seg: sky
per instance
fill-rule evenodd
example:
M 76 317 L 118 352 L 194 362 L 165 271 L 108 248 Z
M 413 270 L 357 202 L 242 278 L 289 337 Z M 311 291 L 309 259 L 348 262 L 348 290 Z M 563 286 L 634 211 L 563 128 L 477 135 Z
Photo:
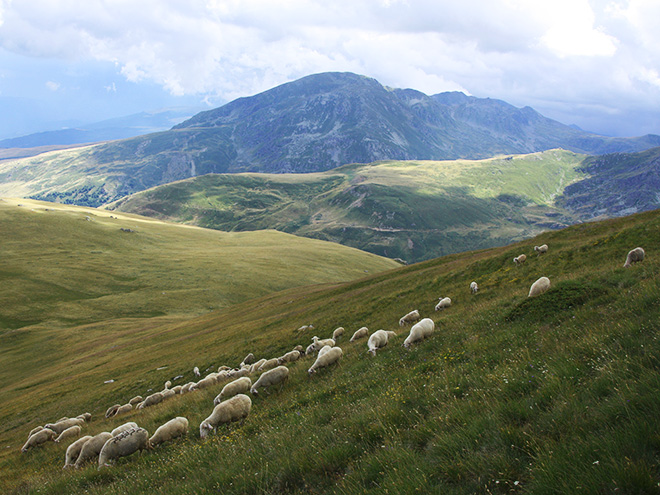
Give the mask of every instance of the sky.
M 390 87 L 413 88 L 430 95 L 446 91 L 461 91 L 472 96 L 502 99 L 518 107 L 530 106 L 546 116 L 600 134 L 622 136 L 660 133 L 660 0 L 185 0 L 0 0 L 0 138 L 88 122 L 94 122 L 148 110 L 177 106 L 213 108 L 239 97 L 252 95 L 310 74 L 329 71 L 347 71 L 369 76 Z

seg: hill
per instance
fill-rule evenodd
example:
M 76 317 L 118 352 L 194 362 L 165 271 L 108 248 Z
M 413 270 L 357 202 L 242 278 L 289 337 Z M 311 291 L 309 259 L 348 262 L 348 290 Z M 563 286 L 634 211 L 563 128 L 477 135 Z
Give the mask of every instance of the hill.
M 97 206 L 161 184 L 210 173 L 264 172 L 269 173 L 304 173 L 325 171 L 350 163 L 368 163 L 381 160 L 427 160 L 482 159 L 501 154 L 519 154 L 562 148 L 579 153 L 633 152 L 660 145 L 660 136 L 650 135 L 637 138 L 610 138 L 581 131 L 544 117 L 528 107 L 520 109 L 501 101 L 452 93 L 429 96 L 415 90 L 386 88 L 373 79 L 349 73 L 324 73 L 305 77 L 251 97 L 238 99 L 219 108 L 201 113 L 167 131 L 65 152 L 58 152 L 0 164 L 0 194 L 7 196 L 28 196 L 51 201 Z
M 237 493 L 575 493 L 653 493 L 657 491 L 660 418 L 659 259 L 652 247 L 659 244 L 660 212 L 654 211 L 623 218 L 574 226 L 513 245 L 435 259 L 342 284 L 294 288 L 185 321 L 123 320 L 111 325 L 88 325 L 47 339 L 58 359 L 26 351 L 27 339 L 37 339 L 45 330 L 25 329 L 3 336 L 0 418 L 0 481 L 8 493 Z M 107 406 L 162 386 L 164 381 L 182 375 L 175 384 L 193 379 L 191 367 L 214 368 L 221 364 L 236 366 L 248 351 L 264 357 L 277 356 L 299 343 L 305 345 L 314 334 L 325 337 L 341 324 L 349 334 L 363 325 L 400 332 L 393 342 L 373 358 L 366 353 L 366 342 L 339 342 L 345 354 L 340 365 L 307 377 L 310 358 L 290 364 L 290 380 L 279 390 L 253 398 L 252 412 L 244 424 L 221 429 L 207 441 L 199 440 L 198 425 L 212 410 L 212 400 L 222 386 L 172 398 L 157 406 L 108 420 L 102 418 Z M 95 415 L 85 431 L 95 433 L 132 420 L 151 431 L 173 416 L 189 417 L 192 431 L 184 438 L 142 454 L 119 460 L 114 468 L 98 471 L 94 465 L 76 472 L 62 472 L 65 446 L 50 444 L 22 456 L 18 451 L 32 426 L 87 410 Z M 406 332 L 398 327 L 398 318 L 415 307 L 437 322 L 434 336 L 408 350 L 400 346 Z M 552 280 L 552 289 L 535 299 L 526 298 L 531 283 L 543 274 Z M 622 267 L 628 249 L 639 245 L 647 248 L 647 260 L 628 269 Z M 432 311 L 438 296 L 451 296 L 453 305 L 439 314 Z M 531 246 L 544 242 L 551 246 L 547 254 L 537 258 Z M 516 268 L 510 260 L 522 252 L 528 255 L 527 264 Z M 472 297 L 467 286 L 474 279 L 480 284 L 480 292 Z M 296 332 L 301 323 L 313 323 L 316 329 Z
M 164 185 L 127 197 L 108 207 L 112 209 L 227 231 L 246 231 L 270 228 L 299 235 L 332 241 L 381 255 L 413 262 L 457 252 L 501 245 L 532 236 L 549 228 L 559 228 L 577 220 L 566 210 L 555 208 L 554 200 L 567 186 L 585 176 L 575 171 L 585 157 L 561 149 L 528 155 L 504 156 L 492 159 L 473 161 L 391 161 L 348 165 L 323 173 L 297 174 L 213 174 Z

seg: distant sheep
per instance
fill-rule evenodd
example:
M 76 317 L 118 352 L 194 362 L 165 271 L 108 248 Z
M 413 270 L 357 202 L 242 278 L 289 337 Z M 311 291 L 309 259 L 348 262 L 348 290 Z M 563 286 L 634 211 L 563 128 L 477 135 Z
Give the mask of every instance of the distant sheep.
M 134 406 L 144 400 L 142 396 L 138 395 L 130 399 L 130 400 L 128 403 Z
M 429 318 L 425 318 L 418 322 L 412 327 L 408 336 L 405 340 L 403 344 L 404 348 L 409 348 L 411 344 L 422 340 L 428 337 L 433 333 L 435 328 L 435 324 L 433 320 Z
M 79 437 L 81 433 L 82 429 L 80 425 L 75 425 L 66 429 L 60 433 L 58 437 L 54 440 L 56 444 L 68 439 L 73 438 Z
M 298 351 L 302 354 L 300 355 L 304 354 L 304 350 L 305 350 L 303 346 L 301 345 L 297 345 L 292 349 Z
M 158 428 L 149 440 L 149 446 L 154 447 L 160 444 L 171 440 L 180 436 L 184 436 L 188 433 L 189 423 L 186 417 L 175 417 Z
M 626 268 L 631 266 L 632 264 L 643 261 L 645 256 L 645 252 L 643 248 L 638 247 L 628 252 L 627 256 L 626 261 L 623 266 Z
M 338 327 L 333 331 L 332 338 L 335 342 L 342 336 L 343 336 L 345 330 L 344 327 Z
M 30 431 L 28 435 L 28 438 L 35 433 L 39 431 L 44 429 L 44 427 L 42 426 L 37 426 Z
M 92 417 L 91 413 L 87 412 L 76 416 L 77 419 L 81 419 L 85 421 L 85 422 L 89 422 L 90 421 Z
M 531 287 L 529 292 L 528 297 L 534 297 L 539 295 L 546 291 L 550 288 L 550 280 L 546 277 L 541 277 L 533 283 Z
M 98 459 L 100 451 L 108 440 L 112 438 L 111 432 L 101 432 L 93 437 L 83 444 L 82 448 L 75 462 L 75 468 L 78 469 L 82 467 L 86 462 Z
M 45 428 L 48 428 L 56 432 L 58 435 L 68 428 L 77 425 L 82 427 L 85 423 L 85 421 L 81 419 L 75 418 L 66 418 L 68 419 L 63 419 L 55 423 L 49 423 L 45 425 Z
M 109 418 L 114 416 L 119 408 L 121 407 L 121 404 L 115 404 L 107 409 L 105 414 L 105 418 Z
M 251 366 L 249 367 L 233 370 L 229 370 L 226 375 L 222 377 L 219 375 L 216 377 L 216 381 L 220 381 L 226 378 L 228 379 L 237 378 L 248 376 L 251 372 Z
M 128 430 L 133 428 L 137 428 L 139 426 L 134 422 L 127 422 L 117 427 L 111 431 L 111 436 L 116 436 Z
M 326 345 L 335 346 L 336 344 L 335 340 L 331 338 L 325 339 L 320 339 L 316 336 L 314 336 L 312 340 L 315 344 L 320 345 L 319 349 Z
M 195 385 L 191 387 L 191 390 L 199 390 L 204 389 L 216 384 L 217 382 L 215 374 L 211 374 L 209 375 L 195 383 Z
M 240 393 L 247 393 L 252 385 L 252 380 L 248 377 L 241 377 L 225 385 L 222 390 L 214 400 L 214 405 L 216 405 L 223 401 Z
M 157 392 L 150 395 L 145 398 L 144 401 L 139 404 L 136 408 L 138 409 L 142 409 L 153 406 L 162 402 L 164 397 L 161 392 Z
M 249 374 L 253 374 L 257 372 L 260 366 L 268 360 L 264 358 L 262 358 L 256 362 L 252 364 L 249 370 Z
M 185 394 L 191 391 L 191 389 L 195 384 L 197 382 L 189 382 L 185 384 L 181 387 L 180 394 Z
M 474 281 L 470 283 L 470 290 L 472 294 L 476 294 L 478 292 L 479 288 L 477 282 Z
M 540 255 L 547 253 L 548 249 L 548 245 L 546 244 L 545 244 L 538 246 L 534 246 L 534 249 L 537 254 Z
M 172 384 L 173 383 L 169 380 L 167 380 L 164 385 L 164 389 L 166 389 L 166 390 L 171 388 Z
M 308 370 L 309 376 L 316 372 L 317 369 L 324 367 L 326 367 L 339 361 L 343 355 L 343 350 L 339 347 L 332 347 L 326 346 L 320 351 L 316 360 L 313 364 Z
M 118 458 L 128 456 L 138 451 L 141 451 L 149 447 L 149 434 L 146 429 L 137 427 L 123 432 L 119 435 L 108 440 L 104 445 L 99 454 L 98 465 L 99 469 L 105 466 L 110 466 Z
M 304 325 L 298 328 L 297 331 L 300 332 L 314 329 L 314 326 L 310 324 L 311 325 Z
M 179 385 L 175 386 L 171 389 L 174 393 L 175 394 L 179 394 L 181 393 L 182 385 Z
M 243 360 L 241 363 L 241 365 L 245 364 L 247 365 L 252 364 L 254 363 L 256 359 L 253 353 L 249 353 Z
M 196 365 L 193 369 L 193 371 L 194 375 L 198 377 L 201 376 L 199 369 Z
M 369 337 L 368 344 L 368 351 L 374 356 L 376 356 L 376 351 L 379 349 L 384 347 L 388 344 L 389 338 L 396 336 L 396 333 L 392 331 L 386 331 L 381 329 L 376 331 Z
M 54 431 L 49 428 L 43 428 L 30 436 L 26 442 L 21 449 L 23 453 L 30 449 L 41 445 L 49 441 L 53 441 L 57 438 L 58 434 Z
M 163 395 L 163 400 L 165 400 L 172 397 L 172 396 L 176 395 L 176 392 L 172 389 L 166 389 L 162 391 L 161 390 L 162 397 Z M 128 407 L 131 404 L 127 404 Z
M 66 451 L 65 456 L 65 463 L 62 469 L 72 468 L 75 464 L 85 443 L 94 437 L 88 435 L 80 438 L 74 442 L 69 445 Z
M 525 263 L 526 259 L 527 258 L 525 254 L 520 254 L 520 255 L 514 258 L 513 261 L 517 266 L 519 266 Z
M 418 310 L 414 310 L 401 317 L 399 321 L 399 326 L 403 327 L 404 325 L 409 324 L 416 322 L 420 319 L 420 315 Z
M 211 415 L 204 420 L 200 425 L 200 436 L 203 440 L 212 431 L 216 431 L 218 425 L 228 423 L 239 421 L 244 421 L 250 412 L 252 404 L 250 397 L 244 394 L 238 394 L 231 398 L 216 405 Z
M 314 353 L 319 351 L 323 346 L 318 342 L 314 342 L 308 346 L 305 351 L 305 355 L 310 355 Z
M 129 403 L 123 405 L 118 408 L 117 409 L 114 415 L 114 416 L 118 416 L 129 412 L 133 409 L 133 405 Z
M 279 358 L 277 360 L 277 365 L 281 365 L 285 363 L 297 361 L 300 358 L 301 354 L 298 350 L 293 350 L 288 352 Z
M 353 342 L 357 340 L 365 337 L 369 335 L 367 327 L 362 327 L 356 331 L 353 335 L 350 340 L 350 342 Z
M 435 311 L 443 310 L 451 306 L 452 301 L 449 297 L 445 297 L 443 298 L 439 298 L 439 301 L 435 307 Z
M 279 384 L 282 385 L 287 381 L 289 374 L 289 369 L 285 366 L 279 366 L 262 374 L 257 381 L 251 386 L 250 392 L 254 395 L 258 395 L 258 388 L 267 388 L 271 386 Z
M 257 370 L 262 372 L 275 368 L 279 364 L 278 362 L 278 358 L 273 358 L 266 360 Z

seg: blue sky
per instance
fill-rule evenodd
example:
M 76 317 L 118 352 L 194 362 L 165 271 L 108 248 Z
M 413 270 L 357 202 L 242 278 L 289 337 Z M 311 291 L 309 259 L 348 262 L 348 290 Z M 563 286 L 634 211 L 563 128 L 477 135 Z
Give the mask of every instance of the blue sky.
M 546 116 L 596 132 L 621 136 L 660 132 L 660 5 L 656 0 L 338 0 L 332 2 L 307 0 L 19 0 L 0 0 L 0 138 L 121 116 L 171 106 L 215 107 L 241 96 L 249 96 L 294 79 L 323 71 L 351 71 L 375 78 L 387 86 L 418 89 L 428 94 L 457 90 L 476 96 L 502 99 L 517 106 L 532 106 Z

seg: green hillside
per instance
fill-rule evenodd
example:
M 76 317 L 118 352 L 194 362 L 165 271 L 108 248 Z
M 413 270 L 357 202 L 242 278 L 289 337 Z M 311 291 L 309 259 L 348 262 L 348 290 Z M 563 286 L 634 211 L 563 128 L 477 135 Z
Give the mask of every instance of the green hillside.
M 553 150 L 529 155 L 504 156 L 485 160 L 379 162 L 347 165 L 328 172 L 311 174 L 212 174 L 165 185 L 123 199 L 110 206 L 119 210 L 227 231 L 244 231 L 270 228 L 303 236 L 328 240 L 393 258 L 400 258 L 413 262 L 452 253 L 501 245 L 533 236 L 541 231 L 574 223 L 575 219 L 566 211 L 554 207 L 554 201 L 568 185 L 583 177 L 576 169 L 585 156 L 563 150 Z
M 654 248 L 660 241 L 660 212 L 654 211 L 635 216 L 575 226 L 509 246 L 447 256 L 342 284 L 293 288 L 184 321 L 173 322 L 142 318 L 87 325 L 65 332 L 50 331 L 48 342 L 60 355 L 50 360 L 45 344 L 29 353 L 23 349 L 50 329 L 26 329 L 4 333 L 0 361 L 0 486 L 8 493 L 172 494 L 387 493 L 657 493 L 660 476 L 660 341 L 660 261 Z M 339 341 L 345 355 L 339 365 L 307 377 L 310 358 L 290 364 L 290 380 L 279 390 L 253 397 L 252 411 L 244 424 L 219 429 L 218 434 L 202 442 L 197 431 L 221 386 L 172 398 L 162 404 L 118 418 L 102 419 L 106 407 L 150 390 L 160 390 L 164 381 L 182 375 L 174 384 L 193 380 L 192 367 L 236 366 L 249 351 L 264 357 L 277 357 L 297 344 L 307 345 L 314 334 L 324 338 L 341 324 L 350 336 L 360 326 L 398 331 L 399 335 L 374 358 L 366 352 L 366 342 Z M 50 444 L 23 455 L 18 452 L 31 428 L 39 424 L 86 411 L 94 413 L 86 432 L 106 431 L 128 420 L 153 431 L 172 416 L 185 415 L 192 426 L 188 436 L 154 450 L 119 460 L 115 467 L 99 471 L 93 465 L 79 471 L 62 471 L 65 446 Z M 434 336 L 406 351 L 401 345 L 408 330 L 398 328 L 398 318 L 414 308 L 437 322 Z M 551 278 L 552 289 L 533 300 L 526 297 L 531 283 L 542 275 Z M 647 260 L 628 269 L 622 267 L 627 251 L 638 245 L 646 248 Z M 453 305 L 439 314 L 432 311 L 439 296 L 451 296 Z M 525 265 L 516 268 L 511 259 L 524 252 L 529 256 Z M 548 254 L 536 257 L 532 246 L 548 243 Z M 471 296 L 468 286 L 473 279 L 479 283 L 480 293 Z M 301 332 L 294 329 L 311 322 L 317 328 Z

